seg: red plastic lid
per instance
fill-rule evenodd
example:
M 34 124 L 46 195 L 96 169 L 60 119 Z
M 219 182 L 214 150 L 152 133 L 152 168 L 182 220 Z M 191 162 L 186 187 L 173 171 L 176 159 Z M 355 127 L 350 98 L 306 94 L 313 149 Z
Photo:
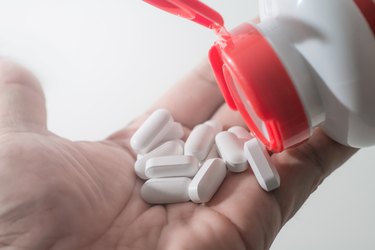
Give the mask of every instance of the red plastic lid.
M 270 150 L 274 152 L 279 152 L 287 148 L 295 145 L 310 137 L 310 133 L 309 124 L 304 109 L 297 92 L 291 79 L 276 53 L 267 40 L 252 24 L 244 23 L 233 30 L 230 34 L 231 42 L 223 46 L 223 42 L 217 42 L 211 49 L 209 55 L 210 61 L 220 88 L 228 105 L 233 109 L 239 111 L 250 129 L 259 140 Z
M 142 0 L 154 6 L 170 13 L 193 21 L 206 27 L 217 30 L 224 26 L 224 22 L 222 16 L 214 10 L 209 7 L 198 0 Z
M 260 32 L 253 26 L 249 24 L 242 24 L 229 33 L 225 30 L 222 17 L 215 11 L 197 0 L 143 0 L 146 2 L 173 14 L 184 17 L 216 31 L 221 37 L 210 50 L 209 57 L 216 79 L 223 95 L 229 107 L 240 112 L 246 123 L 255 136 L 270 150 L 277 152 L 301 142 L 310 136 L 309 124 L 303 107 L 293 83 L 274 50 Z
M 368 23 L 374 34 L 375 36 L 375 1 L 373 0 L 354 0 L 354 1 L 364 16 Z

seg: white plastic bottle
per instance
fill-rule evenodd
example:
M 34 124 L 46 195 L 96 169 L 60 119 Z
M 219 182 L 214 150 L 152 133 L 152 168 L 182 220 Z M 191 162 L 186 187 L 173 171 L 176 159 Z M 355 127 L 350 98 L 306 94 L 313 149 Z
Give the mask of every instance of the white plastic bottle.
M 253 134 L 270 150 L 278 152 L 302 142 L 311 136 L 314 127 L 319 126 L 333 139 L 342 144 L 358 148 L 375 145 L 375 0 L 259 0 L 260 24 L 243 23 L 229 32 L 225 30 L 222 16 L 199 1 L 183 0 L 145 0 L 145 1 L 174 14 L 184 17 L 215 30 L 220 37 L 208 54 L 218 83 L 227 103 L 231 108 L 239 111 Z

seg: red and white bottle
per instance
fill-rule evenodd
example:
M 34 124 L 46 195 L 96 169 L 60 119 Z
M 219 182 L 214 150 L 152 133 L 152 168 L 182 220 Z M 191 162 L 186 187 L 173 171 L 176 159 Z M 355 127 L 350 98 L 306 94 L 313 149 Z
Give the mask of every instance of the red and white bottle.
M 218 83 L 226 102 L 231 108 L 239 111 L 253 134 L 271 151 L 278 152 L 295 145 L 309 138 L 313 132 L 313 128 L 319 126 L 333 139 L 342 144 L 358 148 L 375 145 L 375 0 L 259 0 L 260 23 L 243 23 L 227 33 L 222 16 L 198 0 L 143 0 L 149 3 L 174 14 L 178 15 L 215 30 L 220 37 L 209 52 L 209 58 Z

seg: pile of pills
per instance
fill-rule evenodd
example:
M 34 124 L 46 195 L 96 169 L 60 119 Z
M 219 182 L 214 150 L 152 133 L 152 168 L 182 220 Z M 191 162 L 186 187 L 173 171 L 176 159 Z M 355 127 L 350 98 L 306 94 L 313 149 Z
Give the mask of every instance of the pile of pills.
M 225 178 L 227 171 L 238 173 L 246 171 L 250 165 L 261 187 L 268 192 L 280 186 L 280 179 L 276 170 L 271 164 L 269 154 L 262 144 L 245 129 L 238 126 L 233 127 L 226 131 L 222 131 L 222 126 L 216 121 L 211 120 L 197 126 L 193 129 L 185 142 L 181 140 L 184 134 L 182 125 L 174 121 L 172 116 L 166 109 L 159 109 L 152 113 L 133 135 L 131 139 L 131 146 L 138 155 L 135 164 L 135 171 L 138 177 L 146 181 L 141 188 L 141 197 L 150 204 L 165 204 L 192 201 L 196 203 L 204 203 L 209 201 L 216 192 Z

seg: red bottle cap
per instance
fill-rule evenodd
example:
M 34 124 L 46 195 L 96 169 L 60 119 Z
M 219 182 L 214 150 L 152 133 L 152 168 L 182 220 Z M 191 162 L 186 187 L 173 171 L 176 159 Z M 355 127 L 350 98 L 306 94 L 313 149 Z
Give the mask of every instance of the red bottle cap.
M 215 29 L 223 27 L 224 23 L 222 16 L 214 10 L 197 0 L 143 0 L 146 2 L 156 7 L 175 15 L 191 20 L 195 22 L 211 29 Z
M 265 37 L 251 24 L 244 23 L 230 32 L 230 43 L 218 42 L 210 49 L 209 57 L 219 85 L 228 105 L 233 109 L 239 111 L 250 129 L 257 138 L 270 150 L 277 152 L 301 142 L 310 137 L 309 124 L 304 109 L 297 92 L 289 75 L 278 56 Z
M 304 140 L 310 136 L 309 124 L 302 104 L 292 81 L 277 54 L 263 35 L 251 24 L 242 24 L 229 33 L 223 28 L 224 23 L 220 14 L 197 0 L 143 0 L 173 14 L 184 17 L 216 31 L 220 38 L 211 49 L 209 53 L 209 58 L 220 89 L 229 107 L 240 112 L 246 123 L 254 135 L 270 150 L 279 152 Z
M 362 13 L 368 23 L 375 36 L 375 1 L 373 0 L 354 0 L 359 9 Z

